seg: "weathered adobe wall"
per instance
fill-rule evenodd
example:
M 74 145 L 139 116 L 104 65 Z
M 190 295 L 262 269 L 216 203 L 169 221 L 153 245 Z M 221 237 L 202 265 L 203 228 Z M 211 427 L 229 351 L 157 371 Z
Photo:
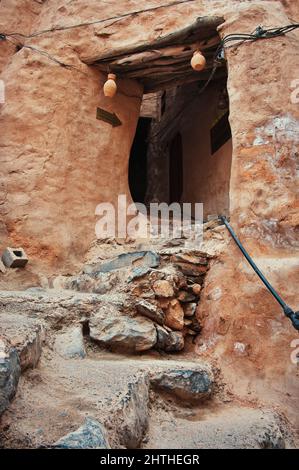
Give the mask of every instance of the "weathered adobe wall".
M 235 50 L 227 51 L 229 77 L 228 88 L 230 99 L 230 120 L 233 136 L 233 151 L 230 198 L 231 222 L 258 264 L 289 305 L 296 311 L 299 307 L 297 289 L 299 279 L 298 260 L 298 180 L 298 138 L 299 112 L 298 105 L 291 102 L 291 81 L 298 77 L 299 56 L 298 51 L 298 34 L 293 34 L 267 41 L 244 45 Z M 294 410 L 298 410 L 298 385 L 296 381 L 297 370 L 290 357 L 292 352 L 291 341 L 298 338 L 298 334 L 284 316 L 280 307 L 264 287 L 228 235 L 229 245 L 212 267 L 208 275 L 198 311 L 198 317 L 204 326 L 198 347 L 199 354 L 217 353 L 228 381 L 231 375 L 238 374 L 239 381 L 232 381 L 239 390 L 242 383 L 244 396 L 250 399 L 250 394 L 256 392 L 264 399 L 283 402 L 285 407 L 291 411 L 292 418 L 299 423 Z M 277 2 L 269 8 L 264 1 L 259 7 L 252 6 L 240 16 L 237 11 L 231 15 L 222 29 L 221 34 L 253 30 L 257 24 L 271 25 L 288 24 L 288 19 Z
M 56 65 L 42 56 L 25 49 L 14 55 L 1 76 L 6 85 L 6 102 L 1 111 L 1 211 L 1 249 L 8 245 L 23 246 L 28 253 L 32 264 L 38 271 L 43 265 L 71 269 L 78 261 L 82 262 L 83 257 L 95 235 L 95 209 L 97 204 L 103 201 L 115 202 L 115 195 L 123 193 L 129 194 L 127 184 L 127 172 L 128 158 L 139 112 L 142 90 L 138 83 L 131 81 L 118 81 L 119 92 L 113 103 L 103 96 L 102 86 L 106 78 L 97 71 L 81 63 L 72 49 L 59 41 L 63 60 L 76 65 L 79 70 L 68 70 Z M 109 125 L 96 119 L 97 105 L 116 113 L 124 125 L 114 129 Z
M 24 34 L 30 34 L 31 29 L 33 28 L 34 22 L 38 17 L 41 11 L 43 1 L 25 0 L 2 0 L 0 3 L 0 32 L 10 32 L 8 33 L 21 32 Z M 12 57 L 16 50 L 15 46 L 11 42 L 5 41 L 0 43 L 0 74 L 10 59 Z
M 106 101 L 100 91 L 104 77 L 80 62 L 116 47 L 143 42 L 187 25 L 199 15 L 223 14 L 227 22 L 221 33 L 251 31 L 259 22 L 269 26 L 288 23 L 288 19 L 280 2 L 203 2 L 199 1 L 175 7 L 175 15 L 167 9 L 126 18 L 120 21 L 60 32 L 50 33 L 26 42 L 60 57 L 64 62 L 75 64 L 80 70 L 68 70 L 31 51 L 23 49 L 13 56 L 2 73 L 7 86 L 7 101 L 1 112 L 2 213 L 1 247 L 7 243 L 24 246 L 32 260 L 68 268 L 81 259 L 94 235 L 94 210 L 97 203 L 103 200 L 112 200 L 119 191 L 129 194 L 127 179 L 128 156 L 137 121 L 142 90 L 136 82 L 125 82 L 119 85 L 122 92 L 112 101 Z M 261 238 L 274 247 L 294 245 L 296 220 L 295 205 L 295 134 L 284 130 L 284 123 L 295 126 L 298 110 L 290 102 L 290 79 L 295 78 L 296 50 L 296 33 L 284 37 L 260 43 L 242 45 L 237 51 L 228 51 L 229 87 L 234 150 L 232 169 L 231 204 L 233 222 L 239 225 L 242 234 L 253 238 L 253 247 L 256 252 Z M 133 1 L 104 3 L 84 1 L 68 3 L 53 0 L 42 5 L 41 12 L 31 29 L 38 30 L 58 24 L 69 24 L 101 17 L 111 16 L 140 8 L 140 3 Z M 95 109 L 100 105 L 115 111 L 123 122 L 123 126 L 113 129 L 108 125 L 95 119 Z M 282 130 L 271 137 L 275 124 L 282 126 Z M 149 5 L 162 4 L 158 0 Z

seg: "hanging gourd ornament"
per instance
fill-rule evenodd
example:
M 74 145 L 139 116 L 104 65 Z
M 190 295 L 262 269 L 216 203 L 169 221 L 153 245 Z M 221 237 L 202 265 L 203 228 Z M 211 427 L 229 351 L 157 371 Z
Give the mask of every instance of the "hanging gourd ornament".
M 191 67 L 196 71 L 200 71 L 204 69 L 206 65 L 206 60 L 202 53 L 198 50 L 196 51 L 195 51 L 191 60 Z
M 103 87 L 104 95 L 111 98 L 114 97 L 117 91 L 117 86 L 115 81 L 116 79 L 116 75 L 112 73 L 108 73 L 108 78 Z

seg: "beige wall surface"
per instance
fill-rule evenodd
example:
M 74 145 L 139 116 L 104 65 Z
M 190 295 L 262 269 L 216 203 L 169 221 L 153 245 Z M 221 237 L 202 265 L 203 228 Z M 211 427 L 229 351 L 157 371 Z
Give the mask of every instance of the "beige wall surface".
M 251 31 L 260 24 L 270 27 L 289 23 L 288 13 L 294 10 L 292 2 L 268 1 L 196 1 L 177 6 L 172 10 L 166 8 L 79 28 L 50 32 L 20 41 L 45 51 L 73 67 L 62 67 L 45 56 L 23 47 L 18 53 L 3 40 L 0 44 L 0 56 L 5 56 L 1 77 L 6 83 L 6 101 L 0 112 L 1 206 L 0 242 L 2 248 L 8 244 L 24 246 L 32 260 L 66 269 L 82 259 L 94 235 L 95 218 L 94 211 L 97 203 L 109 199 L 113 202 L 120 191 L 129 194 L 127 173 L 129 153 L 138 119 L 142 89 L 137 82 L 119 82 L 120 92 L 112 102 L 104 98 L 101 90 L 105 77 L 83 61 L 116 47 L 148 41 L 187 25 L 200 15 L 223 15 L 225 22 L 220 29 L 220 35 Z M 297 246 L 298 211 L 297 207 L 296 158 L 298 147 L 295 130 L 298 120 L 298 107 L 290 101 L 291 81 L 297 78 L 298 61 L 297 32 L 287 36 L 243 45 L 236 49 L 228 49 L 226 53 L 229 74 L 230 120 L 233 137 L 233 149 L 230 192 L 230 208 L 232 219 L 244 236 L 250 237 L 254 248 L 264 250 L 266 246 L 285 248 Z M 13 2 L 6 0 L 0 3 L 0 18 L 4 32 L 18 31 L 23 33 L 111 17 L 140 9 L 140 1 L 107 2 L 89 1 L 63 2 L 56 0 L 39 4 L 33 1 Z M 98 105 L 118 114 L 124 125 L 114 128 L 94 118 Z M 162 1 L 154 0 L 143 8 L 160 5 Z M 218 193 L 225 186 L 217 177 Z M 224 162 L 219 155 L 216 162 Z M 219 167 L 219 175 L 226 171 Z M 187 193 L 184 197 L 196 197 Z
M 219 94 L 219 87 L 215 84 L 196 100 L 194 100 L 194 104 L 186 112 L 181 131 L 183 140 L 184 166 L 184 190 L 182 198 L 182 202 L 189 202 L 194 203 L 199 202 L 203 203 L 204 215 L 205 219 L 210 214 L 229 214 L 229 187 L 232 151 L 232 143 L 231 139 L 228 141 L 212 155 L 211 150 L 210 131 L 215 121 L 223 112 L 218 108 Z

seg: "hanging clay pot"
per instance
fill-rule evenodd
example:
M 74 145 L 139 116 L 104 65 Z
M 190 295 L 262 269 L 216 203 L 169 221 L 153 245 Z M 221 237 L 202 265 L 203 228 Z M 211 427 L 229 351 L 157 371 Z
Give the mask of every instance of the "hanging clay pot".
M 202 53 L 199 51 L 195 51 L 191 60 L 191 65 L 194 70 L 199 71 L 203 70 L 205 68 L 206 64 L 206 60 Z
M 112 73 L 108 73 L 108 78 L 103 87 L 104 95 L 111 98 L 114 97 L 117 91 L 117 86 L 115 81 L 116 79 L 116 75 Z

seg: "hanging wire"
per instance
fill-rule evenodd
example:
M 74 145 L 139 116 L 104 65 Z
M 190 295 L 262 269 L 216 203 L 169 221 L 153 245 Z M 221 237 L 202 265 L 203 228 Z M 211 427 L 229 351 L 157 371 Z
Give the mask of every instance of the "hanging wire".
M 72 64 L 68 64 L 63 62 L 57 58 L 48 53 L 47 51 L 41 50 L 33 46 L 27 45 L 22 45 L 21 44 L 21 48 L 25 48 L 34 51 L 32 52 L 37 52 L 42 55 L 46 57 L 50 60 L 63 67 L 76 70 L 82 73 L 86 73 L 74 65 Z M 6 40 L 14 45 L 14 46 L 19 47 L 20 45 L 18 42 L 16 42 L 8 37 L 7 36 Z
M 231 47 L 235 47 L 247 41 L 254 41 L 272 38 L 280 36 L 299 28 L 299 23 L 294 23 L 280 27 L 265 29 L 259 25 L 253 33 L 243 33 L 229 34 L 222 39 L 215 53 L 212 71 L 205 84 L 199 92 L 198 94 L 203 93 L 213 78 L 218 65 L 224 60 L 224 49 Z M 30 35 L 25 35 L 21 33 L 0 33 L 0 41 L 8 40 L 16 46 L 20 45 L 19 43 L 15 43 L 16 36 L 22 37 L 28 39 L 47 33 L 57 31 L 66 30 L 79 27 L 86 26 L 111 20 L 118 19 L 146 12 L 190 2 L 196 0 L 179 0 L 166 5 L 162 5 L 144 10 L 140 10 L 122 15 L 109 18 L 62 27 L 54 27 L 50 29 L 37 32 Z M 52 61 L 63 67 L 76 69 L 81 72 L 83 71 L 71 64 L 66 64 L 47 52 L 32 46 L 21 44 L 21 46 L 45 56 Z M 226 45 L 232 42 L 232 45 L 228 46 Z
M 67 26 L 55 26 L 51 28 L 35 32 L 29 35 L 27 35 L 20 33 L 11 33 L 5 35 L 7 36 L 18 36 L 27 39 L 33 38 L 38 36 L 52 32 L 69 30 L 71 29 L 83 27 L 103 23 L 108 21 L 117 20 L 117 21 L 130 16 L 134 16 L 142 13 L 154 11 L 160 9 L 176 6 L 182 4 L 189 3 L 197 0 L 177 0 L 170 3 L 156 6 L 145 9 L 136 10 L 132 12 L 125 13 L 121 15 L 117 15 L 112 17 L 90 21 L 84 22 L 79 23 Z M 107 25 L 111 27 L 111 24 Z

